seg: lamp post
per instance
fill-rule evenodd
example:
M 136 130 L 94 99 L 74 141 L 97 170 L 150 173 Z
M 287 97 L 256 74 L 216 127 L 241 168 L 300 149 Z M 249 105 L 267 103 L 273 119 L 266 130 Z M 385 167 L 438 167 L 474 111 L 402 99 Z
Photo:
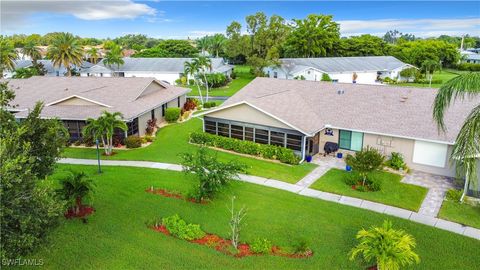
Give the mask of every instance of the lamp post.
M 96 142 L 97 157 L 98 163 L 98 172 L 99 174 L 102 173 L 101 169 L 100 158 L 99 145 L 99 141 L 97 137 Z

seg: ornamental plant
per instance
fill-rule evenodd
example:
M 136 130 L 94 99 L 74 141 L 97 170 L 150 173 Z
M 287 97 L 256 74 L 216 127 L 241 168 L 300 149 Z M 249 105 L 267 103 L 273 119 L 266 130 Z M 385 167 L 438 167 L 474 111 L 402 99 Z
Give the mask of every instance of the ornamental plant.
M 262 238 L 256 238 L 250 246 L 251 249 L 253 253 L 263 254 L 267 254 L 271 252 L 272 248 L 272 244 L 268 239 Z
M 177 214 L 167 217 L 162 218 L 162 224 L 170 233 L 172 235 L 179 238 L 179 239 L 183 239 L 189 241 L 199 239 L 205 236 L 205 233 L 198 224 L 192 224 L 188 223 L 184 220 Z
M 165 111 L 165 120 L 170 123 L 176 122 L 180 117 L 181 111 L 181 109 L 179 108 L 173 107 L 175 108 L 167 108 Z
M 358 152 L 354 155 L 347 155 L 346 160 L 347 165 L 351 166 L 353 171 L 359 174 L 362 180 L 362 185 L 365 185 L 367 180 L 368 174 L 374 171 L 381 169 L 384 162 L 385 158 L 377 149 L 367 146 L 367 147 Z

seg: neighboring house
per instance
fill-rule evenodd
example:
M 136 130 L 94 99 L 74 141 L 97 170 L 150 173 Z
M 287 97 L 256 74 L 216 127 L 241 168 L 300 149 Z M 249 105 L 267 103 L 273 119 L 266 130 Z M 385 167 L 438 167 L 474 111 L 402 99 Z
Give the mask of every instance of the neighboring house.
M 324 153 L 324 146 L 328 141 L 338 144 L 340 152 L 345 154 L 360 150 L 367 146 L 376 148 L 386 155 L 399 151 L 410 168 L 439 175 L 455 176 L 455 169 L 449 158 L 452 151 L 452 146 L 465 118 L 473 108 L 479 104 L 480 99 L 458 102 L 449 107 L 445 115 L 446 133 L 440 133 L 432 117 L 432 105 L 438 90 L 429 88 L 416 88 L 375 85 L 345 84 L 291 80 L 287 81 L 267 78 L 256 78 L 219 107 L 210 111 L 203 113 L 204 129 L 208 133 L 261 143 L 283 146 L 295 150 L 301 157 Z
M 469 51 L 465 50 L 466 51 L 460 51 L 461 57 L 461 62 L 466 63 L 480 64 L 480 54 L 473 51 Z M 472 48 L 471 50 L 473 50 Z
M 184 63 L 192 60 L 192 58 L 132 58 L 124 57 L 124 64 L 118 67 L 115 65 L 111 66 L 105 65 L 103 60 L 89 69 L 83 69 L 80 76 L 109 77 L 115 76 L 120 77 L 152 77 L 173 85 L 177 79 L 183 76 L 184 72 Z M 212 64 L 212 73 L 222 73 L 228 76 L 232 74 L 233 66 L 226 64 L 222 58 L 211 58 Z
M 405 63 L 392 56 L 366 56 L 364 57 L 335 57 L 313 58 L 286 58 L 280 59 L 280 66 L 273 66 L 265 68 L 264 72 L 271 78 L 290 79 L 296 79 L 314 81 L 322 81 L 322 74 L 328 74 L 331 79 L 336 82 L 347 83 L 372 84 L 379 84 L 381 79 L 389 78 L 395 80 L 404 80 L 409 79 L 400 77 L 400 72 L 405 69 L 413 67 L 413 66 Z M 357 77 L 354 82 L 354 73 Z
M 175 107 L 183 107 L 186 100 L 186 95 L 189 89 L 172 86 L 151 78 L 93 78 L 71 77 L 42 77 L 38 76 L 27 79 L 9 79 L 9 87 L 15 91 L 16 96 L 12 104 L 18 104 L 18 106 L 12 109 L 17 119 L 25 118 L 38 101 L 44 102 L 45 106 L 40 117 L 49 118 L 57 118 L 61 119 L 69 131 L 72 141 L 82 137 L 81 132 L 86 123 L 86 118 L 96 118 L 105 110 L 111 112 L 121 112 L 128 126 L 128 131 L 118 134 L 122 137 L 129 135 L 144 135 L 148 120 L 156 118 L 158 122 L 162 121 L 166 108 Z
M 67 72 L 66 68 L 62 65 L 59 67 L 54 66 L 52 61 L 50 60 L 38 60 L 37 62 L 43 65 L 43 66 L 46 71 L 45 77 L 46 76 L 52 76 L 61 77 L 65 76 L 66 72 Z M 31 60 L 16 60 L 15 63 L 15 69 L 24 68 L 26 68 L 32 66 L 33 64 Z M 83 61 L 82 65 L 79 67 L 73 65 L 73 68 L 78 71 L 80 71 L 83 69 L 91 67 L 93 64 L 90 63 L 86 61 Z M 4 71 L 4 75 L 3 73 L 4 78 L 10 78 L 14 75 L 15 71 Z

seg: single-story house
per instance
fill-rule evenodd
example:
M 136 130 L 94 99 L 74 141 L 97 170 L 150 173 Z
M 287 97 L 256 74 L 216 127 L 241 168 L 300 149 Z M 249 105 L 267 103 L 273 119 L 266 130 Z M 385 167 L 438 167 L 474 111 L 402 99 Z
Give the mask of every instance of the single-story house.
M 446 132 L 440 132 L 432 117 L 432 105 L 438 90 L 429 88 L 417 88 L 374 85 L 348 84 L 290 80 L 282 80 L 267 78 L 256 78 L 219 107 L 202 114 L 204 122 L 204 131 L 212 134 L 286 147 L 294 150 L 302 157 L 308 155 L 323 154 L 326 143 L 335 144 L 344 155 L 358 151 L 367 146 L 374 147 L 387 156 L 394 152 L 401 153 L 409 167 L 415 170 L 446 176 L 455 176 L 455 168 L 450 159 L 453 144 L 464 120 L 472 109 L 480 103 L 480 99 L 459 101 L 449 107 L 445 115 Z
M 81 70 L 81 76 L 87 77 L 91 76 L 98 77 L 111 77 L 115 75 L 118 77 L 152 77 L 158 80 L 166 82 L 173 85 L 177 79 L 183 76 L 184 72 L 184 63 L 192 60 L 192 58 L 134 58 L 124 57 L 124 64 L 119 66 L 120 67 L 106 65 L 103 60 L 89 68 Z M 212 73 L 222 73 L 229 77 L 233 70 L 233 66 L 226 64 L 222 58 L 211 58 L 212 64 Z
M 400 72 L 405 69 L 414 67 L 412 65 L 404 63 L 393 56 L 367 56 L 363 57 L 334 57 L 312 58 L 286 58 L 280 59 L 280 65 L 267 67 L 263 70 L 269 78 L 294 79 L 314 81 L 321 81 L 323 74 L 327 74 L 332 81 L 343 83 L 374 84 L 379 84 L 382 79 L 388 78 L 396 80 L 404 80 L 409 79 L 400 77 Z M 355 73 L 357 77 L 354 79 Z
M 163 120 L 166 108 L 175 107 L 183 107 L 186 100 L 186 95 L 190 89 L 173 86 L 151 78 L 95 78 L 73 77 L 53 77 L 35 76 L 27 79 L 10 79 L 8 85 L 14 91 L 16 96 L 12 104 L 18 104 L 18 106 L 11 109 L 17 119 L 25 118 L 38 101 L 42 101 L 45 106 L 40 117 L 49 118 L 57 118 L 61 119 L 69 131 L 72 141 L 82 137 L 81 132 L 88 118 L 96 118 L 105 110 L 111 112 L 121 112 L 129 130 L 120 133 L 121 138 L 130 135 L 136 135 L 143 136 L 147 127 L 147 121 L 154 118 L 159 122 Z
M 45 59 L 36 61 L 40 64 L 42 64 L 46 72 L 45 76 L 50 76 L 61 77 L 65 76 L 67 70 L 62 64 L 60 67 L 54 66 L 52 61 L 47 59 Z M 32 60 L 15 60 L 15 69 L 31 67 L 33 64 Z M 78 72 L 86 68 L 93 66 L 90 62 L 83 61 L 82 65 L 78 67 L 73 64 L 73 68 Z M 3 74 L 4 78 L 10 78 L 15 74 L 14 70 L 12 71 L 5 70 Z
M 477 52 L 464 50 L 465 51 L 460 51 L 461 57 L 461 62 L 466 63 L 480 64 L 480 54 L 478 53 Z

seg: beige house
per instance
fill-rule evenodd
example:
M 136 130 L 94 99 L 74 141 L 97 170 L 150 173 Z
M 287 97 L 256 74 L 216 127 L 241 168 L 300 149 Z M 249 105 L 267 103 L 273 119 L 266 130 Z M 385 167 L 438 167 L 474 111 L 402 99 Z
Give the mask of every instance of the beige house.
M 190 89 L 173 86 L 159 81 L 153 78 L 125 78 L 69 77 L 38 77 L 25 79 L 14 79 L 8 80 L 9 87 L 15 91 L 16 96 L 12 104 L 19 104 L 14 108 L 9 109 L 14 112 L 17 119 L 25 118 L 38 101 L 42 101 L 45 105 L 41 116 L 45 118 L 60 118 L 69 130 L 71 140 L 75 140 L 81 137 L 81 132 L 87 118 L 97 118 L 102 111 L 121 112 L 129 129 L 125 132 L 119 130 L 117 136 L 124 137 L 131 135 L 144 135 L 148 120 L 155 118 L 162 122 L 166 108 L 175 107 L 182 107 L 186 100 L 186 95 Z
M 345 154 L 360 150 L 367 146 L 375 147 L 387 156 L 394 152 L 401 153 L 409 167 L 416 170 L 447 176 L 455 176 L 455 169 L 449 157 L 454 143 L 463 121 L 474 106 L 478 105 L 478 100 L 472 101 L 457 102 L 448 108 L 445 118 L 447 132 L 439 132 L 432 118 L 432 105 L 437 93 L 437 89 L 335 83 L 257 78 L 218 108 L 203 114 L 205 132 L 245 140 L 291 148 L 303 157 L 307 155 L 323 154 L 326 142 L 330 142 L 339 147 L 337 151 Z

